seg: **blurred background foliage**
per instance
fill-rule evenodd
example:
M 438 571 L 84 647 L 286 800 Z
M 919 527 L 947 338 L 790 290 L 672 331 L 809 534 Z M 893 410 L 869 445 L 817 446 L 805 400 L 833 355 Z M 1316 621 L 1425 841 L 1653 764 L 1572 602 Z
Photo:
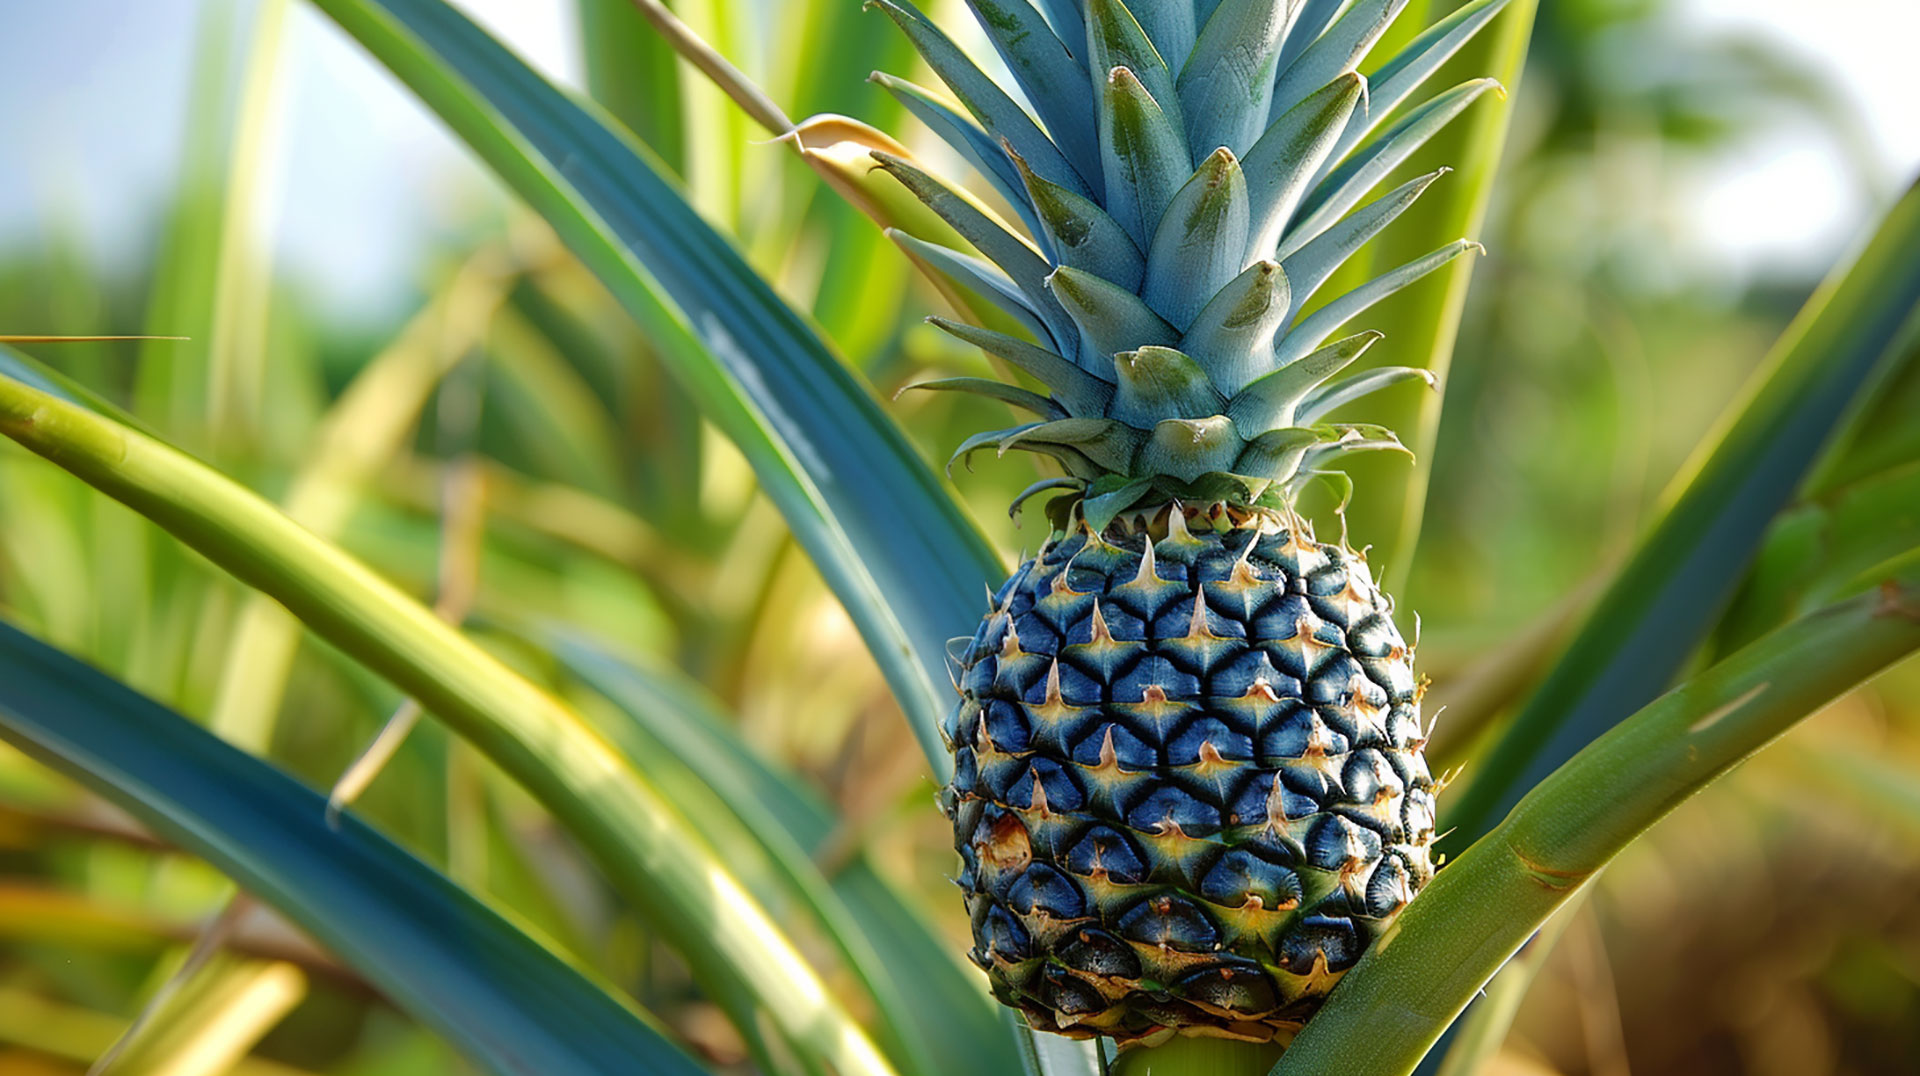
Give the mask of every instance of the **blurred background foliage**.
M 274 102 L 287 5 L 269 0 L 244 18 L 218 4 L 203 21 L 179 179 L 126 262 L 106 262 L 59 222 L 0 249 L 0 331 L 44 333 L 175 332 L 192 340 L 27 348 L 53 368 L 283 504 L 592 714 L 619 705 L 608 684 L 553 656 L 560 639 L 666 679 L 729 716 L 740 739 L 831 805 L 840 822 L 814 852 L 831 874 L 868 863 L 958 940 L 965 927 L 944 880 L 951 858 L 921 757 L 858 637 L 731 447 L 702 422 L 627 318 L 535 219 L 476 191 L 452 195 L 459 222 L 418 259 L 416 301 L 400 320 L 340 320 L 262 256 L 258 206 L 289 131 Z M 1687 251 L 1680 177 L 1788 121 L 1818 135 L 1876 202 L 1883 171 L 1845 98 L 1787 56 L 1757 42 L 1676 34 L 1668 0 L 1556 0 L 1542 9 L 1439 430 L 1425 532 L 1401 606 L 1419 610 L 1445 765 L 1472 765 L 1472 736 L 1445 737 L 1449 717 L 1477 729 L 1522 692 L 1605 568 L 1623 557 L 1673 477 L 1818 278 L 1818 258 L 1738 279 Z M 1491 1071 L 1514 1073 L 1892 1073 L 1920 1063 L 1920 667 L 1910 663 L 1833 707 L 1659 827 L 1607 872 L 1552 951 Z M 394 691 L 123 509 L 7 443 L 0 452 L 0 614 L 320 786 L 329 787 L 401 703 Z M 79 1073 L 154 996 L 230 892 L 223 878 L 10 750 L 0 747 L 0 1073 Z M 787 297 L 811 313 L 883 397 L 928 375 L 986 374 L 985 362 L 919 323 L 939 303 L 888 241 L 673 56 L 624 0 L 579 0 L 581 62 L 589 92 L 649 145 Z M 417 728 L 354 809 L 637 997 L 712 1060 L 744 1064 L 736 1033 L 528 797 L 430 721 Z M 380 1074 L 464 1071 L 464 1063 L 287 926 L 256 911 L 234 922 L 222 966 L 164 1004 L 122 1071 Z M 914 70 L 911 52 L 884 20 L 831 0 L 770 5 L 683 0 L 673 8 L 796 115 L 844 112 L 936 151 L 864 72 Z M 998 418 L 995 404 L 953 394 L 910 394 L 890 406 L 931 459 Z M 1028 463 L 984 464 L 958 488 L 1009 558 L 1044 535 L 1007 519 L 1003 504 L 1033 477 Z M 1738 597 L 1755 633 L 1820 596 L 1818 572 L 1757 580 Z M 1820 528 L 1861 473 L 1823 472 L 1781 530 Z M 810 958 L 855 993 L 817 929 L 791 921 Z M 1881 406 L 1913 405 L 1915 385 L 1899 384 Z

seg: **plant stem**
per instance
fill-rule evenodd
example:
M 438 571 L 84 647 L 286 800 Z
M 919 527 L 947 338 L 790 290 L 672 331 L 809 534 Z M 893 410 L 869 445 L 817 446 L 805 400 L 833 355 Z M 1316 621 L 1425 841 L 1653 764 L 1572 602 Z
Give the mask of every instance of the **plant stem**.
M 1281 1055 L 1285 1047 L 1275 1043 L 1255 1044 L 1221 1039 L 1178 1036 L 1164 1044 L 1156 1047 L 1127 1050 L 1119 1055 L 1111 1069 L 1113 1076 L 1264 1076 Z

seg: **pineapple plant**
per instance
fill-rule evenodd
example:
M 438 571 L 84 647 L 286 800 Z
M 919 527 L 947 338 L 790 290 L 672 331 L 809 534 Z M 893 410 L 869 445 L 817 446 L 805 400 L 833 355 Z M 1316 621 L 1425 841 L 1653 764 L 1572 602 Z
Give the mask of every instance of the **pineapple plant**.
M 1351 150 L 1501 4 L 1469 4 L 1366 77 L 1356 70 L 1405 5 L 1240 0 L 1096 0 L 1037 9 L 1020 0 L 971 0 L 970 6 L 1038 116 L 966 61 L 952 39 L 906 0 L 878 0 L 974 117 L 939 111 L 928 93 L 887 79 L 979 171 L 1022 228 L 896 153 L 872 155 L 986 259 L 895 233 L 919 263 L 986 298 L 1027 337 L 936 317 L 934 324 L 1039 382 L 1045 393 L 986 379 L 939 380 L 922 387 L 986 393 L 1033 414 L 1034 420 L 966 439 L 955 459 L 989 448 L 1040 453 L 1063 470 L 1021 496 L 1049 495 L 1050 538 L 998 590 L 973 636 L 953 650 L 958 701 L 942 731 L 955 765 L 940 802 L 951 820 L 977 963 L 999 998 L 1044 1031 L 1154 1046 L 1177 1034 L 1284 1043 L 1433 874 L 1434 794 L 1412 652 L 1361 551 L 1319 539 L 1296 506 L 1301 489 L 1353 452 L 1402 448 L 1390 429 L 1329 420 L 1346 403 L 1428 372 L 1392 365 L 1341 378 L 1381 334 L 1337 334 L 1369 305 L 1474 248 L 1464 239 L 1334 297 L 1320 295 L 1344 263 L 1442 176 L 1422 175 L 1368 202 L 1371 191 L 1417 144 L 1491 85 L 1472 81 L 1420 106 L 1357 154 Z
M 826 800 L 684 674 L 493 610 L 462 631 L 383 576 L 397 560 L 374 549 L 371 570 L 318 527 L 173 447 L 98 391 L 0 347 L 0 433 L 144 515 L 332 643 L 331 664 L 404 693 L 389 730 L 429 711 L 520 786 L 508 803 L 562 831 L 613 900 L 545 901 L 512 821 L 473 812 L 440 869 L 382 833 L 395 820 L 330 800 L 252 752 L 23 630 L 58 626 L 24 606 L 0 612 L 0 736 L 134 815 L 145 831 L 81 823 L 82 839 L 162 840 L 207 861 L 310 933 L 368 986 L 486 1070 L 506 1073 L 758 1071 L 906 1076 L 1411 1073 L 1478 992 L 1515 999 L 1601 868 L 1681 801 L 1865 678 L 1920 650 L 1920 568 L 1909 504 L 1912 365 L 1851 419 L 1920 297 L 1920 188 L 1820 291 L 1560 658 L 1508 647 L 1549 677 L 1502 726 L 1499 706 L 1461 707 L 1449 724 L 1493 745 L 1441 822 L 1464 848 L 1436 871 L 1435 795 L 1408 636 L 1360 551 L 1315 538 L 1301 494 L 1353 452 L 1400 447 L 1391 430 L 1339 421 L 1343 405 L 1422 372 L 1386 367 L 1335 381 L 1378 337 L 1341 328 L 1372 303 L 1473 249 L 1463 240 L 1360 285 L 1362 247 L 1441 177 L 1432 173 L 1368 200 L 1424 139 L 1492 85 L 1479 79 L 1414 103 L 1417 87 L 1502 6 L 1495 0 L 1458 5 L 1422 32 L 1390 31 L 1400 1 L 971 0 L 1019 89 L 998 87 L 910 3 L 879 0 L 961 103 L 880 79 L 987 180 L 971 195 L 888 141 L 871 163 L 928 204 L 949 228 L 894 236 L 969 314 L 940 326 L 1035 381 L 940 381 L 1034 411 L 1039 421 L 974 435 L 958 451 L 1030 449 L 1059 467 L 1019 499 L 1048 496 L 1046 543 L 991 595 L 985 618 L 947 653 L 958 701 L 942 691 L 940 647 L 1007 567 L 857 376 L 615 121 L 551 85 L 444 0 L 316 0 L 530 204 L 606 290 L 743 458 L 860 633 L 936 776 L 958 850 L 975 965 L 1025 1021 L 1007 1019 L 916 899 L 874 869 L 865 799 Z M 143 1065 L 195 1028 L 234 1038 L 227 985 L 266 982 L 282 1000 L 248 1034 L 263 1035 L 290 1003 L 285 985 L 208 955 L 287 957 L 238 927 L 230 902 L 105 1059 L 90 1033 L 60 1056 L 106 1068 L 122 1046 Z M 121 522 L 38 482 L 47 464 L 15 454 L 6 462 L 7 551 Z M 390 438 L 343 420 L 357 441 L 399 445 L 418 417 L 395 405 L 391 370 L 410 370 L 416 409 L 446 369 L 406 345 L 384 352 L 334 406 L 378 399 Z M 654 0 L 633 0 L 775 136 L 811 153 L 783 112 Z M 477 572 L 480 519 L 477 486 L 450 482 L 439 552 Z M 1514 1011 L 1476 1005 L 1443 1064 L 1477 1071 Z M 92 1012 L 41 1008 L 10 974 L 2 1040 Z M 521 491 L 517 514 L 620 524 L 622 515 Z M 634 975 L 629 926 L 677 957 L 665 976 Z M 424 1064 L 411 1053 L 348 1058 L 328 1047 L 323 1072 Z M 1740 580 L 1765 611 L 1710 616 Z M 1534 5 L 1508 4 L 1501 40 L 1523 40 Z M 1727 644 L 1662 696 L 1710 633 Z M 545 254 L 518 269 L 539 293 L 552 282 Z M 1889 467 L 1830 504 L 1833 480 Z M 129 603 L 111 584 L 92 593 L 119 619 Z M 1477 141 L 1462 170 L 1485 174 L 1491 147 Z M 529 343 L 578 334 L 544 317 Z

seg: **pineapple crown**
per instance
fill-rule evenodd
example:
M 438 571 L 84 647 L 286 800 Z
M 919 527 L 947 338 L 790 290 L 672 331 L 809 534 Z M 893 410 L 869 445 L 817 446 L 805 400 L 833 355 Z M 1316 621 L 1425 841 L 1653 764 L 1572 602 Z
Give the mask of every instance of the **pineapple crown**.
M 1478 246 L 1461 239 L 1310 309 L 1309 302 L 1345 261 L 1411 205 L 1446 169 L 1415 178 L 1356 210 L 1362 199 L 1429 137 L 1496 83 L 1481 78 L 1442 92 L 1379 127 L 1507 1 L 1472 0 L 1418 36 L 1367 78 L 1355 70 L 1405 7 L 1408 0 L 1037 0 L 967 0 L 1032 110 L 1021 106 L 908 0 L 869 0 L 894 20 L 972 118 L 919 87 L 880 73 L 873 77 L 974 167 L 1018 218 L 1018 230 L 976 198 L 895 153 L 871 155 L 982 256 L 890 231 L 915 262 L 997 307 L 1000 324 L 1032 338 L 934 317 L 933 324 L 1040 381 L 1048 395 L 997 381 L 959 377 L 914 387 L 980 392 L 1034 413 L 1038 420 L 969 437 L 954 454 L 956 462 L 983 448 L 1039 452 L 1058 460 L 1067 474 L 1034 484 L 1013 505 L 1046 490 L 1067 489 L 1096 533 L 1121 512 L 1171 499 L 1289 508 L 1299 486 L 1346 452 L 1402 447 L 1385 427 L 1321 421 L 1341 405 L 1396 382 L 1433 379 L 1425 370 L 1391 366 L 1333 380 L 1382 336 L 1377 331 L 1328 339 L 1359 312 Z

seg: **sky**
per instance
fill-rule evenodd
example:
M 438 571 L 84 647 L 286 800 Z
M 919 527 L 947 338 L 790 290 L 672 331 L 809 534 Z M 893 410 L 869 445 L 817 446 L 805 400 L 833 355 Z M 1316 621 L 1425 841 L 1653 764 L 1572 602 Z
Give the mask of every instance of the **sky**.
M 0 244 L 55 232 L 76 235 L 106 258 L 136 257 L 174 174 L 197 26 L 208 3 L 246 11 L 248 0 L 76 0 L 54 3 L 0 3 L 0 145 L 11 150 L 0 170 Z M 281 148 L 272 197 L 263 202 L 263 223 L 276 238 L 276 264 L 315 288 L 322 302 L 344 314 L 392 315 L 411 298 L 413 261 L 424 244 L 450 227 L 488 182 L 433 118 L 309 5 L 295 3 L 288 24 Z M 1909 54 L 1920 33 L 1920 0 L 1681 0 L 1677 31 L 1700 36 L 1735 31 L 1762 37 L 1829 78 L 1859 112 L 1870 138 L 1877 195 L 1890 196 L 1920 165 L 1920 67 Z M 1850 181 L 1830 139 L 1790 126 L 1742 148 L 1711 169 L 1686 177 L 1688 239 L 1702 257 L 1733 274 L 1755 271 L 1785 259 L 1830 257 L 1872 215 L 1874 196 Z M 456 0 L 535 63 L 564 82 L 577 78 L 569 0 Z

